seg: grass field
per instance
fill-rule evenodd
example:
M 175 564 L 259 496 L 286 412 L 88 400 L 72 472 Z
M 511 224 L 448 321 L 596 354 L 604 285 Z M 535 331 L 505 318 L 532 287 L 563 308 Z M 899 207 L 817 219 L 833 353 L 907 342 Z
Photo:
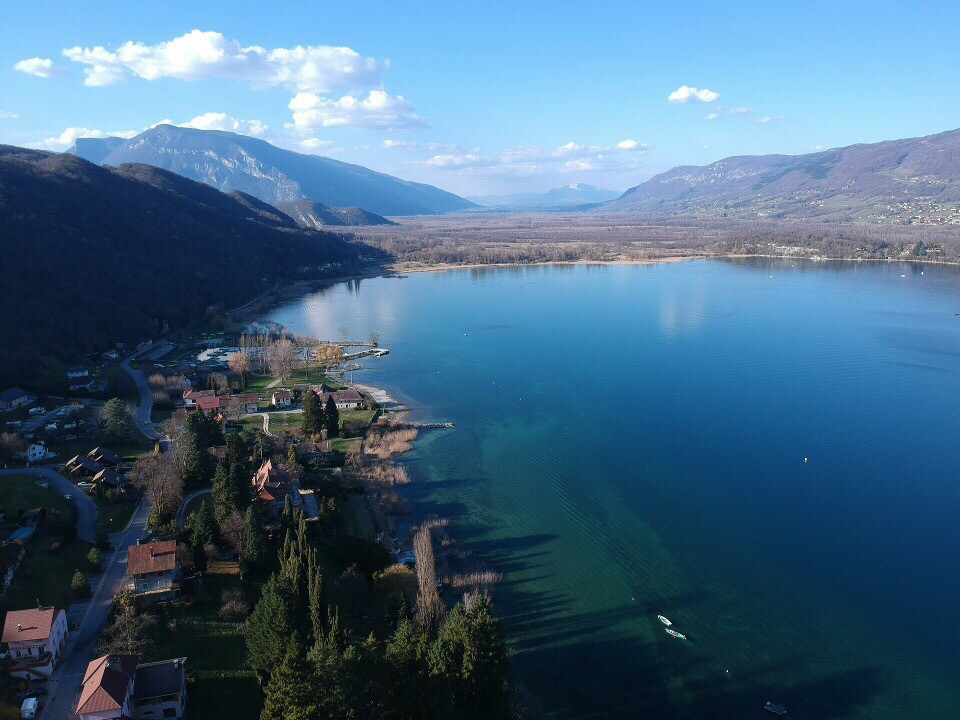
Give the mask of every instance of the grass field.
M 340 417 L 345 434 L 349 436 L 362 435 L 370 425 L 376 413 L 374 410 L 352 410 L 350 411 L 341 411 Z
M 360 452 L 362 442 L 362 438 L 358 437 L 354 437 L 352 438 L 337 438 L 332 440 L 332 448 L 333 450 L 347 454 L 356 453 Z
M 98 508 L 98 520 L 103 530 L 110 534 L 118 532 L 122 530 L 126 527 L 130 520 L 136 507 L 136 503 L 132 501 L 111 502 L 98 498 L 94 498 Z
M 312 365 L 305 368 L 299 368 L 294 371 L 291 378 L 277 385 L 289 388 L 295 385 L 317 385 L 324 384 L 333 389 L 342 389 L 344 386 L 331 379 L 320 370 L 319 366 Z M 266 391 L 268 385 L 276 379 L 273 375 L 267 374 L 255 375 L 251 374 L 248 379 L 248 391 L 255 392 Z
M 88 565 L 86 559 L 90 546 L 76 539 L 65 543 L 57 551 L 50 551 L 57 538 L 48 533 L 45 525 L 27 543 L 27 553 L 5 597 L 11 607 L 34 607 L 38 604 L 67 606 L 70 601 L 70 579 L 77 569 L 87 570 Z M 30 507 L 45 507 L 49 512 L 56 511 L 72 521 L 74 511 L 65 500 L 51 490 L 36 485 L 36 478 L 29 476 L 0 476 L 0 506 L 10 517 Z
M 187 672 L 192 679 L 190 690 L 190 717 L 194 720 L 213 720 L 219 718 L 235 718 L 239 720 L 254 720 L 259 717 L 263 699 L 254 672 L 247 667 L 247 652 L 241 624 L 221 617 L 219 611 L 223 592 L 233 588 L 242 588 L 251 602 L 254 590 L 240 580 L 235 563 L 219 563 L 211 568 L 211 574 L 204 576 L 193 606 L 161 617 L 157 644 L 149 654 L 151 660 L 187 657 Z

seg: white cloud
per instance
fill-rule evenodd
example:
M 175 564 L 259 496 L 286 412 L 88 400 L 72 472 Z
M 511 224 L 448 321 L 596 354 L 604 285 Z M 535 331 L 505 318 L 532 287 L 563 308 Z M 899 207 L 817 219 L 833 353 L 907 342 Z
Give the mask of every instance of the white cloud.
M 651 147 L 633 140 L 624 140 L 613 146 L 582 145 L 572 141 L 553 149 L 539 147 L 521 146 L 506 149 L 496 156 L 483 155 L 478 149 L 467 151 L 453 151 L 436 155 L 423 162 L 427 166 L 467 175 L 500 176 L 534 176 L 552 173 L 591 172 L 631 172 L 642 165 L 641 158 Z
M 392 97 L 382 90 L 372 90 L 365 98 L 352 95 L 347 95 L 335 100 L 307 92 L 298 92 L 288 105 L 293 112 L 294 127 L 301 132 L 310 132 L 320 127 L 346 126 L 373 129 L 395 130 L 428 126 L 425 120 L 417 115 L 412 105 L 401 96 Z
M 711 121 L 715 120 L 719 118 L 719 114 L 714 112 L 715 113 L 710 113 L 704 117 L 706 120 Z
M 282 86 L 292 90 L 323 93 L 339 90 L 355 90 L 376 87 L 389 63 L 362 56 L 350 48 L 321 45 L 270 49 L 254 45 L 246 47 L 218 32 L 194 30 L 175 39 L 150 45 L 139 42 L 127 42 L 112 51 L 102 46 L 65 48 L 62 54 L 71 61 L 85 65 L 85 84 L 89 86 L 104 86 L 132 76 L 152 81 L 164 78 L 197 81 L 217 78 L 242 80 L 255 88 Z
M 423 162 L 429 167 L 449 169 L 469 169 L 494 166 L 499 162 L 496 159 L 481 155 L 470 153 L 461 155 L 450 154 L 442 155 L 436 155 Z
M 385 149 L 415 149 L 419 147 L 418 142 L 406 141 L 401 141 L 390 139 L 386 139 L 381 143 L 381 147 Z
M 721 96 L 717 93 L 708 89 L 699 89 L 684 85 L 668 95 L 668 102 L 679 104 L 704 103 L 708 103 L 716 101 Z
M 775 117 L 769 116 L 763 116 L 765 117 L 756 118 L 755 122 L 759 124 L 768 124 L 785 120 L 784 116 Z
M 300 141 L 300 144 L 303 148 L 311 150 L 318 150 L 331 148 L 335 145 L 334 141 L 328 140 L 321 140 L 317 138 L 308 138 Z
M 738 107 L 736 108 L 731 108 L 727 110 L 728 114 L 737 115 L 751 114 L 755 111 L 748 107 Z
M 48 58 L 43 58 L 35 57 L 18 62 L 12 67 L 17 71 L 43 78 L 50 78 L 62 74 L 66 70 L 54 64 L 52 60 Z
M 204 130 L 220 130 L 240 133 L 253 136 L 260 136 L 267 132 L 268 128 L 265 124 L 258 120 L 246 120 L 238 119 L 223 113 L 210 112 L 196 117 L 188 122 L 177 124 L 181 127 L 192 128 Z
M 38 143 L 33 143 L 34 146 L 48 149 L 61 150 L 68 148 L 75 144 L 78 138 L 97 138 L 112 137 L 131 138 L 139 134 L 142 130 L 135 130 L 108 132 L 86 128 L 70 127 L 65 130 L 58 136 L 50 137 L 45 139 Z
M 815 145 L 817 146 L 812 146 L 809 151 L 818 152 L 824 150 L 824 146 L 820 145 Z
M 0 110 L 0 119 L 14 119 L 19 118 L 19 114 L 7 111 Z

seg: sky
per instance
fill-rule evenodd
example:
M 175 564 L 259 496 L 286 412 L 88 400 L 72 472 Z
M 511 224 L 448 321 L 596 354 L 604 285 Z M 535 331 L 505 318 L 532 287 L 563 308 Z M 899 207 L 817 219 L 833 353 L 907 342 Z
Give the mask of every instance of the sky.
M 730 155 L 807 152 L 850 144 L 924 135 L 960 127 L 960 55 L 955 28 L 960 2 L 944 3 L 746 1 L 710 2 L 321 2 L 155 2 L 87 0 L 83 3 L 33 0 L 29 3 L 0 2 L 0 143 L 63 151 L 79 136 L 134 135 L 160 122 L 242 132 L 300 152 L 324 155 L 467 195 L 536 192 L 580 182 L 620 191 L 680 164 L 704 165 Z

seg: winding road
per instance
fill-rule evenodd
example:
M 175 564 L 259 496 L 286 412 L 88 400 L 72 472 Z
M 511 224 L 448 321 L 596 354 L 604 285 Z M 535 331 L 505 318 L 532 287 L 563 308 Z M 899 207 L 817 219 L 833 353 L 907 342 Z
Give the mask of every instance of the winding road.
M 81 540 L 88 543 L 94 543 L 96 539 L 97 517 L 97 507 L 93 499 L 71 481 L 50 467 L 36 467 L 32 468 L 20 468 L 5 470 L 0 470 L 0 477 L 7 476 L 32 476 L 45 480 L 49 483 L 50 489 L 67 500 L 76 512 L 77 537 Z
M 160 439 L 159 435 L 154 428 L 151 418 L 152 412 L 152 392 L 145 376 L 139 368 L 133 368 L 131 364 L 136 358 L 155 349 L 160 343 L 154 343 L 130 356 L 121 362 L 121 367 L 134 379 L 140 395 L 140 404 L 138 410 L 137 426 L 141 433 L 151 439 Z

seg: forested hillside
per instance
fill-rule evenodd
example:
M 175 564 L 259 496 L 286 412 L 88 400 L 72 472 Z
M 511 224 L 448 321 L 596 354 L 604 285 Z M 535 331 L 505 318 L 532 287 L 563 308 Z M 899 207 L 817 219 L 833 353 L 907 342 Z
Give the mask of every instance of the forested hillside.
M 210 305 L 237 306 L 266 290 L 280 279 L 330 263 L 342 263 L 344 271 L 352 269 L 365 247 L 335 234 L 302 229 L 276 209 L 249 196 L 229 195 L 156 167 L 126 164 L 118 169 L 102 168 L 80 158 L 0 145 L 0 252 L 5 270 L 0 288 L 0 379 L 19 382 L 37 370 L 38 357 L 49 356 L 70 360 L 120 341 L 134 342 L 151 335 L 167 323 L 174 327 L 199 319 Z

